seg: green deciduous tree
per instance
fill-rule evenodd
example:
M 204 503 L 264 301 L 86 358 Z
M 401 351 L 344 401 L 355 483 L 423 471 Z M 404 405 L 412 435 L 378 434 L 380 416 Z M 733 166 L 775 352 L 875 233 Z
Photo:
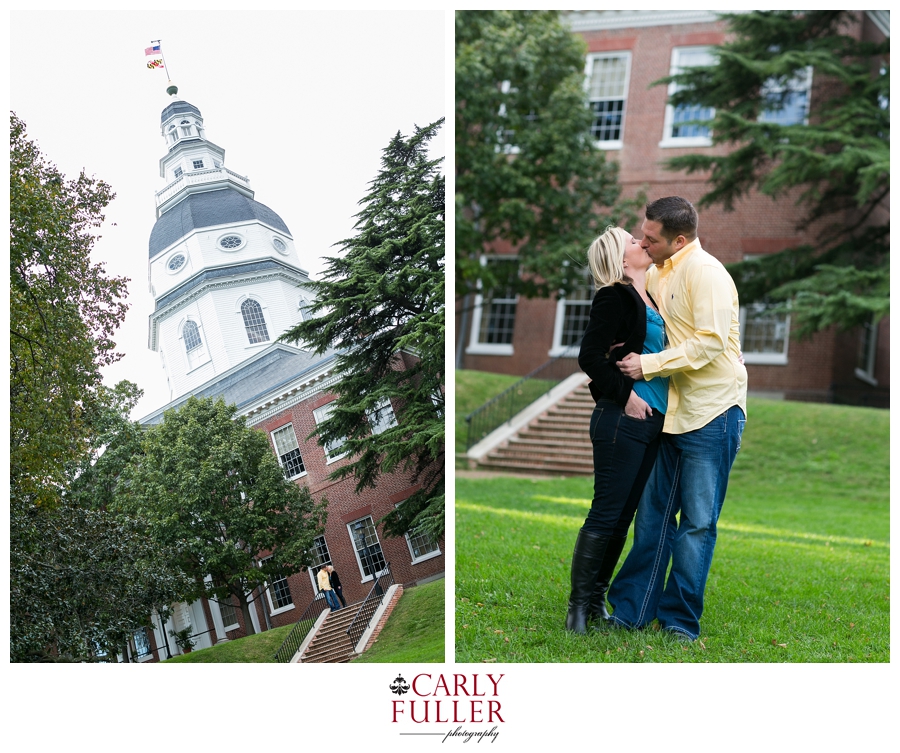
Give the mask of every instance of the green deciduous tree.
M 521 295 L 546 295 L 571 288 L 581 280 L 569 270 L 569 265 L 583 266 L 586 247 L 607 225 L 627 216 L 629 203 L 613 208 L 619 198 L 616 163 L 606 160 L 603 152 L 595 147 L 590 132 L 592 120 L 584 86 L 585 44 L 560 22 L 557 11 L 456 11 L 456 294 L 461 297 L 476 290 L 480 279 L 484 289 L 512 285 Z M 490 267 L 481 267 L 480 258 L 492 242 L 503 239 L 517 246 L 521 275 L 496 280 Z
M 82 455 L 94 430 L 91 423 L 101 410 L 102 397 L 100 368 L 118 359 L 112 334 L 125 315 L 126 278 L 107 277 L 102 264 L 91 264 L 90 252 L 96 238 L 95 229 L 104 221 L 103 208 L 115 197 L 107 183 L 82 175 L 69 181 L 42 156 L 36 144 L 27 138 L 24 123 L 11 113 L 10 126 L 10 474 L 12 500 L 23 505 L 58 503 L 70 464 Z
M 335 388 L 338 398 L 329 418 L 317 427 L 320 445 L 342 444 L 351 459 L 332 473 L 333 478 L 355 477 L 358 490 L 375 485 L 381 474 L 397 471 L 409 473 L 412 481 L 422 487 L 385 519 L 386 532 L 395 536 L 415 528 L 438 538 L 444 531 L 444 353 L 445 331 L 444 292 L 444 230 L 445 180 L 438 168 L 443 159 L 428 159 L 427 146 L 443 122 L 443 118 L 406 138 L 398 132 L 383 152 L 381 169 L 360 204 L 355 237 L 339 242 L 343 255 L 327 258 L 322 278 L 311 283 L 316 298 L 309 311 L 318 316 L 303 322 L 282 335 L 282 340 L 305 343 L 319 354 L 335 348 L 340 381 Z M 371 429 L 378 424 L 387 400 L 396 412 L 396 423 L 375 434 Z
M 11 527 L 16 533 L 10 564 L 11 661 L 112 661 L 135 630 L 150 625 L 150 614 L 181 598 L 192 584 L 186 574 L 172 565 L 176 551 L 151 539 L 141 518 L 82 508 L 65 501 L 51 508 L 12 506 Z
M 780 201 L 789 195 L 797 197 L 798 228 L 816 231 L 816 245 L 797 247 L 730 267 L 744 302 L 764 299 L 788 301 L 799 334 L 807 335 L 831 325 L 847 327 L 868 323 L 888 313 L 889 175 L 889 39 L 879 44 L 860 40 L 850 32 L 860 13 L 845 11 L 757 11 L 726 16 L 734 38 L 713 49 L 717 64 L 690 69 L 657 83 L 677 82 L 679 89 L 672 97 L 673 104 L 699 104 L 716 108 L 711 124 L 713 142 L 734 147 L 725 154 L 694 153 L 668 160 L 672 170 L 710 171 L 710 190 L 701 198 L 700 205 L 720 204 L 729 210 L 753 188 Z M 812 106 L 807 123 L 780 124 L 773 115 L 788 105 L 797 81 L 811 68 L 813 73 Z
M 158 543 L 177 552 L 176 563 L 193 577 L 193 588 L 186 598 L 236 599 L 241 608 L 247 633 L 253 632 L 249 606 L 253 590 L 280 577 L 286 577 L 310 565 L 314 538 L 324 530 L 325 505 L 314 502 L 308 489 L 287 481 L 264 433 L 249 427 L 233 406 L 227 406 L 223 400 L 190 398 L 180 409 L 166 411 L 162 423 L 145 431 L 141 453 L 126 466 L 114 495 L 116 509 L 140 515 L 148 521 L 148 530 Z M 271 552 L 271 556 L 261 563 L 261 558 Z

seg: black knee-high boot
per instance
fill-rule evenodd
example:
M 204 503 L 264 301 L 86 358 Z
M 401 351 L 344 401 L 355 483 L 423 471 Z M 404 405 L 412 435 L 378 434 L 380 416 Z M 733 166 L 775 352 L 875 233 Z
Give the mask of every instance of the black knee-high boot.
M 624 546 L 627 537 L 610 537 L 604 555 L 597 577 L 591 598 L 588 613 L 588 620 L 609 620 L 609 615 L 606 604 L 606 596 L 612 576 Z
M 566 623 L 566 629 L 582 635 L 587 631 L 588 611 L 610 537 L 586 532 L 582 528 L 577 538 L 572 558 L 571 573 L 571 586 Z

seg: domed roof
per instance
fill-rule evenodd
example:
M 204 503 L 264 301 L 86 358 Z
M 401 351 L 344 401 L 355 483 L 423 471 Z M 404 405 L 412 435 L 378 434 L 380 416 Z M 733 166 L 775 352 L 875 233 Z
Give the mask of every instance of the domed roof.
M 283 220 L 271 209 L 231 188 L 200 193 L 191 194 L 160 216 L 151 232 L 149 242 L 149 255 L 151 259 L 196 229 L 251 220 L 257 220 L 290 235 L 290 232 Z
M 161 124 L 166 122 L 166 120 L 176 114 L 191 113 L 202 118 L 199 108 L 183 100 L 176 100 L 162 110 L 161 117 Z

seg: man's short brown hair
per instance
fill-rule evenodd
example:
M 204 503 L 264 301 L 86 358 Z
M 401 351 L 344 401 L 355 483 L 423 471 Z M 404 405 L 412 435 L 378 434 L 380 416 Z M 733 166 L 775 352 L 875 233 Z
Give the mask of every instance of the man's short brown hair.
M 687 200 L 678 196 L 671 196 L 658 199 L 647 204 L 645 210 L 645 216 L 647 220 L 658 222 L 662 225 L 661 233 L 666 240 L 671 241 L 679 235 L 683 235 L 689 242 L 697 238 L 698 215 L 693 205 Z

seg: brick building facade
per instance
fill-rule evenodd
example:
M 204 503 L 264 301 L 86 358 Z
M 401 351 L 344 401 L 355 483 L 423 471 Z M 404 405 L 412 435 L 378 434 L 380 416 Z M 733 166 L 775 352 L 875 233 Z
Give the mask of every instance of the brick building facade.
M 711 11 L 571 11 L 564 16 L 571 29 L 587 42 L 586 83 L 595 116 L 593 133 L 597 146 L 620 165 L 619 179 L 624 196 L 636 196 L 643 188 L 649 199 L 678 194 L 696 203 L 708 189 L 704 175 L 669 172 L 661 166 L 665 159 L 703 149 L 724 150 L 726 146 L 712 146 L 708 134 L 695 126 L 679 126 L 679 122 L 706 116 L 696 108 L 674 108 L 669 104 L 667 87 L 650 85 L 680 67 L 709 62 L 707 47 L 725 42 L 728 26 Z M 773 316 L 753 305 L 742 309 L 742 338 L 751 394 L 814 401 L 831 401 L 887 407 L 889 392 L 889 318 L 864 331 L 840 332 L 830 328 L 805 341 L 790 337 L 790 316 Z M 471 313 L 457 304 L 457 365 L 462 368 L 523 375 L 577 346 L 589 310 L 591 295 L 588 285 L 568 299 L 476 299 Z M 700 211 L 699 235 L 703 248 L 726 264 L 814 241 L 816 229 L 797 231 L 797 209 L 791 196 L 775 200 L 754 192 L 739 202 L 731 213 L 718 206 Z M 791 107 L 777 117 L 802 119 L 813 113 L 832 85 L 828 80 L 812 76 L 799 84 Z M 851 32 L 865 39 L 880 40 L 890 35 L 888 12 L 858 12 Z M 506 243 L 486 249 L 486 258 L 513 259 L 516 252 Z M 640 228 L 627 228 L 638 235 Z

